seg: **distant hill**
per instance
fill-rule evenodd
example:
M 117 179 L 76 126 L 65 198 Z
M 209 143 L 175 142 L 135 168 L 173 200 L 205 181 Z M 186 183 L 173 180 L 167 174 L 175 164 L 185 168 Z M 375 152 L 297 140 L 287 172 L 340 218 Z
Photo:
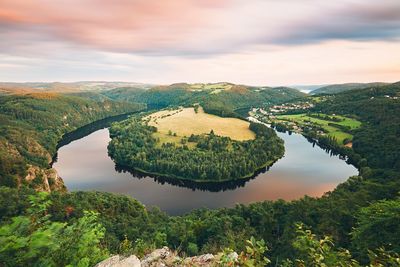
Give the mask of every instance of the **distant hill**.
M 193 84 L 183 83 L 177 83 L 169 85 L 155 86 L 147 90 L 135 87 L 123 87 L 105 91 L 101 93 L 114 101 L 121 101 L 145 103 L 150 107 L 163 108 L 169 106 L 175 106 L 180 105 L 189 106 L 199 102 L 206 112 L 222 116 L 231 116 L 246 115 L 248 110 L 255 106 L 265 106 L 283 103 L 296 99 L 305 97 L 307 95 L 298 91 L 298 90 L 286 87 L 259 87 L 231 84 L 233 83 L 220 82 L 222 83 L 208 83 L 204 84 L 200 83 Z
M 20 83 L 12 82 L 0 82 L 0 92 L 12 94 L 15 93 L 28 92 L 49 91 L 54 92 L 71 93 L 75 93 L 85 91 L 98 91 L 109 90 L 121 87 L 133 87 L 143 89 L 147 89 L 155 86 L 156 85 L 149 84 L 130 82 L 116 82 L 94 81 L 82 81 L 78 82 L 24 82 Z
M 72 96 L 75 96 L 96 101 L 118 101 L 134 103 L 144 103 L 150 108 L 163 108 L 169 106 L 190 106 L 196 103 L 200 103 L 206 112 L 226 117 L 247 116 L 248 110 L 255 106 L 262 107 L 286 102 L 305 97 L 307 95 L 293 88 L 285 87 L 270 87 L 266 86 L 260 87 L 235 84 L 226 82 L 212 83 L 176 83 L 168 85 L 157 85 L 129 82 L 82 81 L 69 83 L 55 82 L 30 82 L 22 83 L 0 82 L 0 95 L 12 95 L 16 94 L 23 95 L 33 93 L 60 93 Z
M 317 89 L 311 91 L 310 94 L 329 94 L 338 93 L 351 90 L 358 89 L 363 89 L 373 87 L 379 87 L 385 85 L 389 84 L 388 83 L 378 82 L 375 82 L 371 83 L 355 83 L 335 84 L 321 87 Z

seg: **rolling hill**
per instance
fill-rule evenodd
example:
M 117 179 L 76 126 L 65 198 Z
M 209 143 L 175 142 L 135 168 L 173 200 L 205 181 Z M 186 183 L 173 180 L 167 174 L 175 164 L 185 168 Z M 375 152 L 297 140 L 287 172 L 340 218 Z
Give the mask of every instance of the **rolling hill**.
M 169 106 L 175 106 L 179 105 L 190 106 L 196 103 L 200 103 L 206 112 L 221 116 L 231 116 L 235 117 L 246 114 L 249 109 L 254 106 L 267 106 L 291 101 L 295 99 L 303 98 L 307 95 L 298 91 L 298 90 L 286 87 L 257 87 L 228 83 L 201 84 L 196 84 L 180 83 L 163 86 L 155 86 L 147 90 L 136 87 L 126 87 L 118 88 L 102 92 L 102 94 L 114 100 L 122 101 L 146 103 L 151 108 L 163 108 Z
M 383 86 L 388 84 L 389 83 L 378 82 L 375 82 L 371 83 L 353 83 L 335 84 L 321 87 L 317 89 L 311 91 L 310 94 L 331 94 L 338 93 L 346 91 L 358 89 L 362 89 L 374 87 L 378 87 Z

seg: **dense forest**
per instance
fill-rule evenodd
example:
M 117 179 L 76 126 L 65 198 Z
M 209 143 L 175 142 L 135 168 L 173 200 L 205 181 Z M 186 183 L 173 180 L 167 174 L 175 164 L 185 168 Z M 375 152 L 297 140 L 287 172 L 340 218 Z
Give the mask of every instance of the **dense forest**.
M 141 256 L 153 249 L 166 245 L 186 255 L 195 255 L 201 253 L 217 253 L 223 251 L 248 251 L 246 240 L 254 236 L 259 240 L 266 240 L 260 258 L 268 257 L 268 261 L 251 266 L 262 266 L 271 260 L 271 266 L 367 266 L 400 266 L 400 256 L 394 252 L 399 250 L 399 235 L 393 234 L 399 231 L 400 200 L 379 201 L 354 213 L 355 208 L 344 210 L 338 214 L 334 210 L 335 201 L 346 200 L 341 196 L 328 200 L 329 196 L 325 197 L 320 201 L 308 198 L 292 202 L 283 201 L 256 203 L 248 206 L 240 205 L 231 209 L 207 210 L 198 210 L 182 217 L 170 217 L 156 209 L 148 209 L 133 199 L 125 196 L 96 192 L 85 192 L 38 194 L 26 189 L 20 190 L 2 187 L 0 191 L 1 216 L 0 241 L 3 245 L 0 249 L 0 258 L 6 266 L 25 266 L 33 262 L 38 265 L 55 266 L 70 264 L 74 266 L 92 266 L 97 262 L 112 254 L 134 254 Z M 351 242 L 350 251 L 340 247 L 336 236 L 311 233 L 310 228 L 317 232 L 334 228 L 331 224 L 347 218 L 353 218 L 355 227 L 348 232 Z M 341 188 L 342 194 L 350 195 L 354 192 Z M 321 220 L 319 227 L 312 225 Z M 347 207 L 345 202 L 338 209 Z M 295 224 L 305 220 L 305 224 Z M 358 193 L 356 197 L 363 196 Z
M 70 265 L 90 266 L 110 254 L 134 253 L 140 256 L 151 249 L 165 245 L 187 255 L 212 252 L 216 253 L 228 248 L 239 252 L 246 250 L 246 241 L 253 236 L 258 240 L 263 239 L 269 250 L 262 250 L 262 255 L 267 257 L 274 266 L 400 266 L 400 201 L 399 197 L 400 185 L 399 153 L 400 127 L 399 115 L 400 107 L 400 83 L 391 85 L 370 88 L 329 95 L 326 100 L 316 105 L 312 112 L 333 113 L 355 118 L 363 123 L 354 133 L 353 149 L 345 149 L 343 153 L 352 153 L 352 157 L 357 158 L 360 175 L 351 177 L 332 191 L 319 198 L 306 197 L 293 201 L 268 201 L 213 210 L 203 209 L 195 210 L 182 216 L 169 216 L 155 208 L 145 207 L 134 199 L 124 196 L 98 192 L 53 192 L 47 195 L 37 195 L 33 190 L 23 186 L 19 189 L 7 187 L 0 188 L 0 244 L 0 259 L 7 266 L 25 266 L 33 262 L 48 266 Z M 2 115 L 1 127 L 6 122 L 10 129 L 28 123 L 11 115 Z M 3 152 L 1 164 L 6 173 L 18 172 L 13 167 L 22 165 L 7 161 L 8 153 Z M 37 133 L 36 124 L 15 130 L 24 133 Z M 12 151 L 7 142 L 2 141 L 2 151 Z M 2 127 L 1 139 L 7 132 L 7 127 Z M 39 101 L 26 96 L 28 103 Z M 61 125 L 61 133 L 66 131 L 66 126 Z M 7 181 L 6 176 L 1 175 L 2 181 Z M 20 262 L 12 262 L 17 256 Z
M 108 147 L 110 155 L 118 165 L 149 173 L 180 179 L 188 179 L 198 181 L 211 181 L 216 182 L 251 177 L 258 169 L 268 166 L 283 156 L 284 152 L 283 142 L 272 129 L 260 124 L 251 123 L 249 127 L 256 135 L 256 140 L 240 141 L 232 140 L 228 137 L 217 136 L 212 131 L 206 135 L 191 135 L 190 137 L 181 139 L 181 146 L 174 143 L 164 143 L 159 147 L 159 141 L 152 135 L 158 128 L 148 125 L 140 119 L 132 118 L 126 121 L 115 123 L 110 128 L 110 135 L 112 139 Z M 188 147 L 187 143 L 192 143 L 193 147 Z

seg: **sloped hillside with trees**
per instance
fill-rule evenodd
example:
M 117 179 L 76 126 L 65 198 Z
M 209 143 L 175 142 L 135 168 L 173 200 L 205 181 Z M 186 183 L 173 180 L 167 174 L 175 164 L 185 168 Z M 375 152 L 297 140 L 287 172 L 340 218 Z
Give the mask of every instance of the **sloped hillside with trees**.
M 24 183 L 46 191 L 63 188 L 63 184 L 54 170 L 49 167 L 55 153 L 57 144 L 64 134 L 91 122 L 110 116 L 137 111 L 144 108 L 143 104 L 121 103 L 108 100 L 96 101 L 80 97 L 48 92 L 4 95 L 0 96 L 0 184 L 13 187 L 19 186 Z
M 118 88 L 103 92 L 104 95 L 118 101 L 131 101 L 135 102 L 146 103 L 149 108 L 164 108 L 170 106 L 178 106 L 176 105 L 191 106 L 194 104 L 201 104 L 206 112 L 208 113 L 226 117 L 237 117 L 247 113 L 250 108 L 256 106 L 267 106 L 282 103 L 296 99 L 304 98 L 306 95 L 295 89 L 284 87 L 270 88 L 272 87 L 256 87 L 226 83 L 206 84 L 195 84 L 179 83 L 166 86 L 156 86 L 146 90 L 132 87 Z

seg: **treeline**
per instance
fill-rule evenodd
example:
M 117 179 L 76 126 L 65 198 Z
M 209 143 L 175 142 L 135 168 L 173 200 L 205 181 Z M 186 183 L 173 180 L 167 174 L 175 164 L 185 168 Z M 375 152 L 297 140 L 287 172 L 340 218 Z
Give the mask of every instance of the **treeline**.
M 351 127 L 349 126 L 339 124 L 335 123 L 328 123 L 328 126 L 331 126 L 341 130 L 342 131 L 347 133 L 351 133 Z
M 221 181 L 232 180 L 251 176 L 259 169 L 272 163 L 283 156 L 284 150 L 283 141 L 279 139 L 273 130 L 261 125 L 252 123 L 249 128 L 256 133 L 256 140 L 240 141 L 234 141 L 227 137 L 216 136 L 212 131 L 207 135 L 195 135 L 182 139 L 182 146 L 174 143 L 163 143 L 161 146 L 157 145 L 158 140 L 151 135 L 158 129 L 147 125 L 139 119 L 133 118 L 126 121 L 113 124 L 110 130 L 111 141 L 108 147 L 110 155 L 118 165 L 146 172 L 174 178 L 202 181 Z M 190 149 L 186 144 L 186 140 L 190 142 L 196 142 L 196 146 Z
M 307 113 L 307 116 L 319 119 L 330 121 L 336 122 L 340 122 L 344 120 L 340 118 L 335 116 L 330 116 L 325 114 L 311 113 Z

